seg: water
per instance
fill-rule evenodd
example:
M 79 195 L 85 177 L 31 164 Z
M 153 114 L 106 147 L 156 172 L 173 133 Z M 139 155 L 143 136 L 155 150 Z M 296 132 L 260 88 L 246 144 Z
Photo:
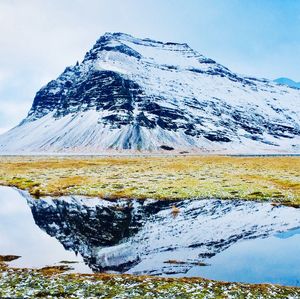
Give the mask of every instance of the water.
M 210 279 L 237 282 L 262 283 L 274 283 L 293 286 L 300 286 L 300 228 L 286 232 L 277 234 L 275 236 L 264 239 L 255 239 L 241 242 L 234 245 L 210 259 L 210 266 L 206 267 L 195 267 L 188 272 L 186 276 L 199 276 Z
M 16 255 L 22 257 L 10 263 L 11 266 L 20 267 L 28 267 L 39 268 L 50 265 L 58 265 L 60 261 L 73 261 L 78 263 L 72 263 L 73 270 L 85 273 L 92 273 L 91 269 L 84 264 L 81 256 L 74 253 L 74 252 L 65 250 L 62 244 L 55 238 L 50 236 L 35 224 L 30 208 L 26 202 L 17 191 L 6 187 L 0 187 L 0 255 Z
M 0 255 L 18 255 L 22 257 L 9 264 L 15 267 L 31 267 L 38 268 L 50 265 L 59 265 L 61 261 L 76 261 L 70 265 L 74 268 L 73 272 L 87 273 L 98 272 L 110 272 L 167 276 L 199 276 L 217 280 L 259 283 L 277 283 L 285 285 L 299 285 L 300 271 L 300 210 L 287 207 L 274 207 L 267 203 L 235 201 L 205 200 L 196 201 L 190 200 L 176 202 L 172 201 L 157 202 L 152 200 L 140 201 L 129 201 L 125 200 L 109 201 L 96 198 L 68 197 L 57 199 L 46 198 L 37 200 L 30 197 L 27 193 L 6 187 L 0 187 Z M 179 209 L 179 213 L 172 213 L 174 205 Z M 200 263 L 206 263 L 210 266 L 196 266 Z

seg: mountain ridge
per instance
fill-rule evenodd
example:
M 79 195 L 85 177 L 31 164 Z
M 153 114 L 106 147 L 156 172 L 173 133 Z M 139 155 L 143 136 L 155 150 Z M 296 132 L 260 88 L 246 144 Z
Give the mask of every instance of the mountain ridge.
M 287 85 L 287 86 L 296 88 L 300 89 L 300 82 L 297 82 L 291 79 L 285 77 L 281 77 L 274 80 L 274 82 L 281 84 Z
M 91 50 L 87 52 L 82 62 L 66 68 L 57 79 L 51 81 L 37 92 L 28 115 L 19 125 L 0 137 L 0 153 L 21 152 L 57 152 L 102 153 L 116 151 L 147 151 L 151 152 L 182 151 L 205 153 L 217 152 L 234 153 L 285 152 L 289 153 L 300 152 L 300 91 L 267 80 L 237 75 L 225 67 L 195 51 L 185 44 L 155 41 L 151 39 L 139 39 L 125 33 L 107 33 L 99 38 Z

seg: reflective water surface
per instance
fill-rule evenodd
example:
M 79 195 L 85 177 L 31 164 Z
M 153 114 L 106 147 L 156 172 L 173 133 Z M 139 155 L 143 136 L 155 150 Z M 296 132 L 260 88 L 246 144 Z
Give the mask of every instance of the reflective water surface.
M 76 255 L 73 251 L 67 251 L 61 243 L 54 237 L 49 236 L 46 232 L 42 230 L 35 224 L 31 210 L 26 201 L 16 190 L 6 187 L 0 187 L 0 255 L 8 255 L 12 254 L 22 257 L 10 263 L 11 266 L 40 268 L 49 265 L 59 264 L 60 261 L 74 261 L 79 262 L 72 264 L 76 271 L 87 273 L 92 273 L 91 269 L 83 263 L 83 259 L 80 255 Z
M 300 209 L 284 207 L 275 207 L 268 203 L 210 200 L 159 201 L 147 200 L 143 201 L 127 200 L 108 201 L 97 198 L 87 198 L 75 196 L 62 197 L 58 199 L 46 198 L 34 199 L 25 192 L 6 187 L 0 187 L 0 255 L 11 254 L 22 256 L 9 265 L 20 267 L 40 267 L 60 264 L 69 261 L 76 272 L 86 273 L 97 272 L 111 272 L 168 276 L 198 276 L 227 281 L 260 282 L 278 283 L 288 285 L 299 285 L 300 271 Z
M 188 272 L 186 276 L 199 276 L 211 279 L 231 281 L 235 282 L 264 283 L 272 282 L 284 285 L 300 286 L 300 230 L 297 229 L 286 232 L 277 234 L 275 236 L 264 239 L 256 239 L 244 241 L 236 244 L 226 250 L 211 258 L 210 262 L 211 266 L 207 267 L 195 267 Z

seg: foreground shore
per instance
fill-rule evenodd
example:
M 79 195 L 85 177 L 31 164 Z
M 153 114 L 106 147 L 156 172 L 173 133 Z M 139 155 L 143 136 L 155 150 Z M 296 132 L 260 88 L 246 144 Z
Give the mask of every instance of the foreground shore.
M 260 284 L 254 285 L 248 284 L 219 282 L 198 278 L 161 278 L 145 276 L 118 275 L 106 274 L 82 275 L 84 274 L 63 274 L 66 269 L 57 267 L 48 267 L 40 270 L 34 269 L 15 269 L 7 267 L 4 263 L 0 264 L 0 297 L 3 298 L 105 298 L 154 298 L 158 299 L 177 298 L 208 298 L 245 298 L 249 299 L 260 298 L 300 298 L 300 288 L 292 287 L 286 287 L 275 285 Z
M 28 191 L 37 198 L 42 196 L 83 195 L 109 199 L 124 198 L 132 198 L 141 199 L 150 198 L 162 200 L 167 199 L 204 198 L 237 199 L 270 201 L 276 203 L 296 206 L 300 206 L 300 157 L 239 157 L 217 156 L 185 156 L 151 157 L 88 157 L 74 156 L 70 157 L 20 156 L 0 156 L 0 185 L 13 186 Z

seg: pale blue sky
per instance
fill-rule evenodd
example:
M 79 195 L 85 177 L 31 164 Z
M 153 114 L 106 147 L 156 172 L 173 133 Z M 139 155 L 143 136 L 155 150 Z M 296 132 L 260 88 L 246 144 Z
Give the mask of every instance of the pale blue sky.
M 285 76 L 300 82 L 300 1 L 294 0 L 156 0 L 0 0 L 0 133 L 15 125 L 27 114 L 37 90 L 48 81 L 57 77 L 67 65 L 71 65 L 82 58 L 101 34 L 107 31 L 114 32 L 124 32 L 140 37 L 146 37 L 166 41 L 186 42 L 194 49 L 239 73 L 272 79 Z

